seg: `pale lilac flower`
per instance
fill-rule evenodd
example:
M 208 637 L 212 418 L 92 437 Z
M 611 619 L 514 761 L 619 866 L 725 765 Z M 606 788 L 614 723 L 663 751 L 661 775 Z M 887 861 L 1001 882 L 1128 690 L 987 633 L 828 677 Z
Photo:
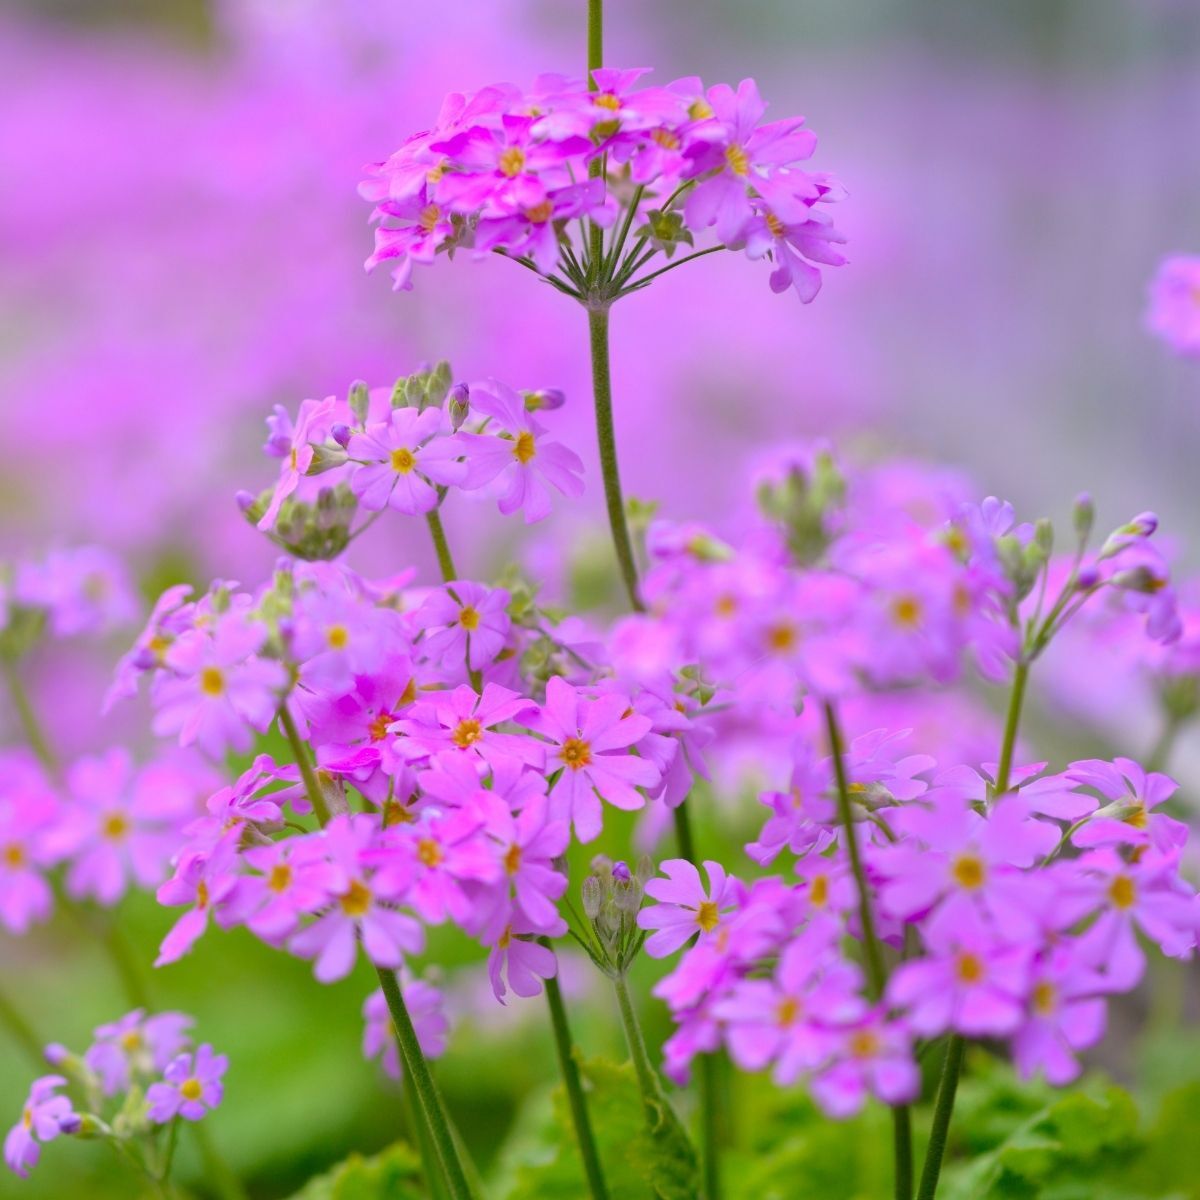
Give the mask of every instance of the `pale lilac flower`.
M 33 1082 L 19 1122 L 7 1133 L 4 1144 L 4 1157 L 8 1167 L 24 1179 L 40 1158 L 39 1144 L 54 1140 L 63 1130 L 61 1126 L 73 1116 L 71 1101 L 66 1097 L 55 1094 L 58 1089 L 66 1086 L 67 1081 L 63 1076 L 47 1075 Z
M 665 878 L 655 878 L 647 882 L 644 893 L 660 903 L 640 910 L 637 918 L 638 928 L 655 931 L 647 939 L 644 950 L 653 957 L 666 957 L 698 934 L 702 940 L 712 937 L 734 905 L 737 881 L 727 876 L 721 863 L 706 860 L 704 864 L 710 886 L 705 889 L 696 866 L 684 859 L 671 859 L 660 864 Z
M 1072 842 L 1078 847 L 1089 848 L 1104 845 L 1152 845 L 1163 854 L 1181 848 L 1187 840 L 1189 830 L 1185 824 L 1155 809 L 1169 799 L 1178 789 L 1178 784 L 1165 774 L 1147 771 L 1134 761 L 1118 757 L 1111 762 L 1093 759 L 1071 763 L 1064 775 L 1076 784 L 1094 788 L 1110 802 L 1096 811 L 1072 834 Z
M 228 1057 L 214 1054 L 211 1045 L 201 1044 L 193 1054 L 183 1053 L 174 1058 L 165 1069 L 163 1081 L 154 1083 L 147 1089 L 148 1117 L 153 1123 L 164 1124 L 178 1116 L 190 1121 L 200 1120 L 220 1104 L 223 1097 L 222 1078 L 228 1068 Z
M 431 591 L 414 616 L 415 623 L 423 632 L 421 649 L 430 660 L 447 670 L 461 671 L 464 665 L 473 671 L 480 671 L 490 665 L 506 644 L 512 626 L 507 610 L 511 594 L 502 588 L 488 588 L 478 583 L 460 580 Z
M 206 931 L 210 914 L 228 900 L 237 883 L 237 846 L 241 829 L 234 828 L 211 849 L 186 852 L 177 864 L 174 875 L 158 888 L 157 897 L 160 904 L 169 907 L 187 905 L 188 909 L 164 938 L 154 965 L 160 966 L 176 961 L 188 952 L 197 939 Z
M 1176 255 L 1167 258 L 1162 262 L 1150 286 L 1148 310 L 1145 317 L 1147 328 L 1181 355 L 1200 357 L 1200 255 Z
M 162 1072 L 188 1043 L 187 1029 L 193 1024 L 191 1018 L 179 1012 L 164 1012 L 147 1017 L 142 1009 L 137 1009 L 115 1022 L 95 1028 L 93 1043 L 84 1054 L 84 1063 L 99 1077 L 104 1095 L 111 1096 L 128 1090 L 132 1075 Z
M 34 924 L 47 919 L 53 907 L 53 893 L 45 875 L 58 858 L 52 846 L 52 838 L 59 825 L 60 804 L 41 768 L 28 753 L 20 751 L 0 752 L 0 925 L 17 935 L 23 934 Z
M 69 637 L 102 632 L 132 621 L 137 611 L 133 590 L 125 568 L 110 552 L 99 547 L 87 546 L 68 550 L 51 551 L 42 561 L 22 563 L 18 566 L 11 597 L 20 606 L 45 610 L 54 637 Z
M 360 464 L 351 475 L 351 488 L 367 510 L 377 511 L 389 506 L 400 512 L 412 515 L 430 512 L 439 504 L 437 487 L 463 484 L 467 477 L 468 465 L 460 460 L 463 448 L 458 436 L 449 431 L 444 410 L 434 407 L 420 411 L 412 406 L 393 409 L 387 421 L 371 424 L 352 437 L 347 447 L 349 457 Z
M 444 1010 L 444 998 L 440 990 L 427 982 L 402 971 L 400 975 L 401 992 L 413 1024 L 422 1053 L 428 1059 L 437 1059 L 445 1052 L 449 1029 L 449 1021 Z M 401 1078 L 401 1065 L 394 1027 L 383 990 L 377 989 L 369 995 L 363 1005 L 364 1030 L 362 1047 L 364 1056 L 369 1059 L 378 1057 L 386 1074 L 393 1078 Z
M 348 888 L 348 880 L 343 869 L 329 860 L 320 838 L 303 836 L 283 839 L 264 846 L 253 846 L 242 851 L 241 859 L 254 872 L 239 877 L 218 917 L 222 925 L 244 924 L 256 936 L 273 945 L 281 945 L 296 929 L 302 916 L 316 912 Z
M 285 410 L 276 405 L 273 418 L 268 419 L 270 437 L 265 448 L 269 454 L 282 459 L 279 478 L 273 490 L 270 502 L 257 527 L 264 532 L 272 529 L 284 500 L 293 493 L 312 464 L 314 456 L 313 443 L 324 441 L 328 437 L 338 401 L 332 396 L 320 401 L 309 399 L 301 403 L 294 426 L 290 421 Z
M 1076 1079 L 1081 1069 L 1075 1053 L 1097 1044 L 1103 1035 L 1106 1021 L 1105 980 L 1092 966 L 1082 960 L 1069 943 L 1051 949 L 1045 961 L 1035 966 L 1031 976 L 1027 1018 L 1012 1038 L 1014 1061 L 1022 1078 L 1029 1078 L 1040 1070 L 1051 1084 L 1061 1086 Z
M 851 1024 L 832 1031 L 830 1060 L 814 1073 L 810 1085 L 814 1098 L 825 1113 L 839 1120 L 854 1115 L 872 1095 L 888 1105 L 912 1103 L 919 1097 L 921 1080 L 920 1072 L 913 1058 L 910 1038 L 900 1022 L 890 1022 L 880 1013 L 874 1012 Z
M 553 950 L 537 941 L 528 938 L 538 931 L 518 914 L 516 918 L 499 931 L 488 957 L 488 971 L 494 994 L 502 1004 L 509 988 L 518 997 L 526 998 L 536 995 L 542 990 L 542 981 L 557 975 L 557 961 Z

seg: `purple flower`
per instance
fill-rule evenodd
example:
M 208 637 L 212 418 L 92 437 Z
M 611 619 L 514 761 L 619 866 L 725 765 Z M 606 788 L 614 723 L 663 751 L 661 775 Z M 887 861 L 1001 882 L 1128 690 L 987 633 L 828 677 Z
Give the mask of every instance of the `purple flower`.
M 20 564 L 12 589 L 13 599 L 21 606 L 45 610 L 52 633 L 59 638 L 102 632 L 133 620 L 137 611 L 132 587 L 123 565 L 108 551 L 98 547 L 86 546 L 69 550 L 52 551 L 41 562 Z
M 1105 981 L 1090 964 L 1082 960 L 1071 944 L 1067 943 L 1052 949 L 1031 974 L 1027 1018 L 1013 1037 L 1013 1057 L 1020 1075 L 1027 1079 L 1041 1069 L 1049 1083 L 1060 1086 L 1070 1082 L 1081 1073 L 1076 1053 L 1097 1043 L 1103 1035 L 1106 1021 Z
M 656 786 L 661 776 L 651 762 L 631 755 L 627 750 L 651 729 L 650 719 L 632 712 L 627 697 L 609 693 L 591 701 L 557 675 L 547 682 L 545 703 L 536 718 L 536 727 L 553 743 L 547 754 L 547 771 L 556 771 L 558 776 L 550 791 L 552 819 L 571 821 L 579 841 L 587 843 L 600 834 L 602 823 L 601 798 L 619 808 L 631 810 L 643 807 L 646 800 L 635 788 Z
M 186 953 L 207 928 L 210 915 L 228 900 L 237 883 L 237 846 L 241 833 L 240 827 L 228 832 L 212 849 L 187 851 L 181 856 L 173 876 L 160 886 L 156 894 L 159 904 L 170 907 L 185 905 L 190 906 L 164 938 L 154 965 L 160 966 L 176 961 Z
M 1110 802 L 1095 812 L 1072 834 L 1072 843 L 1083 848 L 1111 845 L 1152 846 L 1162 854 L 1181 848 L 1187 840 L 1189 830 L 1185 824 L 1163 813 L 1152 811 L 1171 797 L 1178 789 L 1178 784 L 1165 774 L 1147 771 L 1130 759 L 1116 758 L 1111 763 L 1103 760 L 1087 760 L 1071 763 L 1065 775 L 1067 779 L 1098 791 Z
M 53 908 L 53 894 L 44 872 L 58 859 L 50 841 L 58 826 L 60 805 L 41 769 L 31 756 L 21 751 L 7 751 L 0 754 L 0 924 L 16 935 L 24 934 L 32 924 L 45 920 Z
M 471 409 L 489 419 L 489 433 L 463 433 L 459 435 L 469 455 L 470 468 L 465 485 L 469 490 L 488 486 L 497 496 L 499 509 L 505 516 L 523 508 L 527 524 L 540 520 L 550 513 L 550 487 L 575 499 L 583 493 L 582 463 L 576 454 L 564 446 L 547 438 L 545 429 L 527 409 L 523 400 L 515 391 L 495 380 L 470 385 Z
M 553 951 L 539 942 L 527 939 L 537 930 L 519 915 L 500 930 L 488 957 L 488 973 L 495 996 L 502 1004 L 509 988 L 518 997 L 526 998 L 539 994 L 542 989 L 542 981 L 557 975 L 557 961 Z
M 512 626 L 507 610 L 511 595 L 503 588 L 491 588 L 469 581 L 455 581 L 431 592 L 415 615 L 415 622 L 423 632 L 421 647 L 430 660 L 444 669 L 461 673 L 464 666 L 479 672 L 490 665 L 506 644 Z
M 660 903 L 639 910 L 637 922 L 640 929 L 654 930 L 645 943 L 646 952 L 653 957 L 666 957 L 699 933 L 701 941 L 712 937 L 721 925 L 723 917 L 734 907 L 737 880 L 727 876 L 723 867 L 715 861 L 705 861 L 704 865 L 710 887 L 705 890 L 697 868 L 684 858 L 662 862 L 661 868 L 667 879 L 656 878 L 647 882 L 644 893 Z
M 183 1053 L 174 1058 L 166 1067 L 163 1081 L 151 1084 L 146 1093 L 149 1120 L 158 1124 L 165 1124 L 178 1116 L 190 1121 L 198 1121 L 220 1104 L 223 1096 L 222 1078 L 229 1066 L 226 1055 L 216 1055 L 209 1044 L 201 1044 L 193 1054 Z
M 402 970 L 400 977 L 402 995 L 414 1026 L 420 1048 L 427 1059 L 438 1059 L 446 1050 L 449 1022 L 444 1010 L 444 997 L 438 988 Z M 393 1078 L 401 1078 L 401 1067 L 394 1027 L 383 990 L 377 989 L 369 995 L 363 1005 L 364 1030 L 362 1047 L 364 1056 L 369 1059 L 379 1057 L 386 1074 Z
M 137 1009 L 115 1022 L 97 1027 L 94 1032 L 95 1041 L 84 1054 L 84 1062 L 100 1079 L 105 1096 L 113 1096 L 128 1089 L 133 1075 L 162 1072 L 188 1043 L 187 1029 L 193 1024 L 191 1018 L 179 1012 L 166 1012 L 147 1017 L 142 1009 Z
M 1149 288 L 1149 304 L 1145 319 L 1147 328 L 1181 355 L 1200 357 L 1200 256 L 1177 255 L 1164 259 Z
M 829 1116 L 840 1119 L 851 1116 L 861 1109 L 868 1097 L 873 1096 L 890 1106 L 916 1101 L 920 1092 L 920 1072 L 913 1058 L 910 1038 L 902 1024 L 888 1021 L 882 1014 L 875 1012 L 832 1032 L 830 1059 L 814 1073 L 811 1084 L 814 1099 Z
M 273 945 L 281 945 L 296 929 L 302 916 L 318 911 L 346 889 L 348 882 L 343 869 L 330 861 L 321 838 L 300 836 L 284 839 L 265 846 L 254 846 L 242 851 L 242 859 L 254 872 L 239 877 L 218 917 L 222 925 L 244 924 L 256 936 Z
M 62 1076 L 50 1075 L 34 1080 L 19 1121 L 6 1135 L 4 1146 L 5 1161 L 9 1168 L 24 1179 L 40 1158 L 39 1143 L 52 1142 L 62 1131 L 62 1124 L 73 1116 L 71 1102 L 64 1096 L 55 1095 L 57 1089 L 66 1086 L 67 1080 Z
M 430 512 L 439 504 L 437 487 L 463 484 L 467 477 L 468 465 L 460 460 L 463 448 L 458 436 L 449 431 L 446 415 L 441 408 L 394 408 L 387 421 L 370 424 L 352 437 L 347 447 L 349 457 L 360 464 L 351 476 L 351 488 L 367 510 L 378 511 L 388 506 L 399 512 L 414 515 Z
M 337 402 L 333 396 L 321 401 L 309 399 L 301 402 L 294 426 L 282 406 L 276 405 L 273 417 L 267 420 L 270 436 L 265 448 L 267 453 L 282 460 L 279 478 L 273 490 L 269 505 L 256 526 L 261 530 L 268 531 L 273 528 L 283 501 L 295 491 L 301 479 L 312 465 L 314 454 L 312 443 L 324 441 L 328 436 L 334 419 Z

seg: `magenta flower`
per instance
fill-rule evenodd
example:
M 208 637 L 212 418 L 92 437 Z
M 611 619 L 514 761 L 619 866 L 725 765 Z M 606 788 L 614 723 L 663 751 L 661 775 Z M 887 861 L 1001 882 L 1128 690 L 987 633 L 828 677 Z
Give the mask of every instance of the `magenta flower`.
M 237 845 L 241 831 L 235 827 L 211 849 L 186 852 L 177 864 L 174 875 L 160 886 L 156 894 L 159 903 L 167 907 L 190 906 L 164 938 L 154 965 L 160 966 L 176 961 L 186 953 L 207 928 L 210 915 L 228 900 L 237 883 Z
M 378 511 L 388 506 L 402 513 L 413 515 L 430 512 L 439 504 L 437 487 L 463 484 L 467 477 L 468 465 L 460 460 L 464 448 L 458 437 L 449 430 L 446 415 L 442 409 L 393 408 L 388 420 L 368 425 L 364 431 L 353 436 L 347 446 L 348 457 L 360 464 L 351 476 L 351 488 L 367 510 Z
M 1177 255 L 1166 258 L 1161 264 L 1150 286 L 1148 307 L 1145 319 L 1147 328 L 1181 355 L 1200 357 L 1200 255 Z
M 344 871 L 329 859 L 321 839 L 313 837 L 292 837 L 263 846 L 254 846 L 242 851 L 241 859 L 254 873 L 239 876 L 218 917 L 223 926 L 243 924 L 258 937 L 273 945 L 281 945 L 296 929 L 302 916 L 316 912 L 346 890 L 348 881 Z
M 63 1132 L 62 1125 L 74 1115 L 68 1097 L 56 1095 L 58 1089 L 66 1086 L 68 1080 L 58 1075 L 47 1075 L 34 1081 L 23 1109 L 21 1118 L 6 1136 L 4 1144 L 4 1158 L 9 1168 L 22 1178 L 26 1178 L 41 1156 L 39 1145 L 53 1140 Z
M 1155 810 L 1178 790 L 1178 784 L 1165 774 L 1145 771 L 1138 763 L 1126 758 L 1116 758 L 1111 763 L 1103 760 L 1085 760 L 1070 764 L 1064 776 L 1077 784 L 1093 788 L 1110 802 L 1096 812 L 1072 834 L 1072 843 L 1083 848 L 1111 845 L 1153 846 L 1158 852 L 1167 853 L 1183 847 L 1188 837 L 1188 828 L 1184 823 Z
M 640 910 L 637 918 L 638 928 L 655 931 L 647 939 L 644 950 L 653 957 L 664 957 L 674 952 L 697 934 L 700 941 L 711 938 L 721 925 L 723 917 L 734 908 L 737 880 L 727 876 L 721 863 L 706 860 L 704 866 L 710 885 L 706 892 L 696 866 L 684 859 L 673 859 L 662 862 L 661 868 L 667 879 L 656 878 L 647 882 L 644 893 L 660 903 Z
M 582 462 L 573 451 L 547 438 L 545 428 L 532 415 L 517 392 L 493 379 L 484 383 L 471 385 L 470 396 L 471 409 L 490 419 L 487 433 L 463 433 L 459 435 L 468 453 L 470 466 L 465 485 L 469 490 L 486 486 L 497 495 L 499 509 L 505 516 L 523 508 L 527 524 L 541 520 L 550 513 L 550 487 L 574 499 L 583 494 Z
M 635 789 L 655 787 L 660 774 L 653 764 L 627 751 L 651 729 L 650 719 L 631 712 L 627 697 L 610 693 L 591 701 L 557 675 L 547 682 L 546 700 L 536 719 L 536 727 L 553 745 L 547 750 L 547 771 L 557 771 L 557 779 L 550 790 L 552 819 L 570 821 L 580 842 L 591 841 L 602 831 L 602 799 L 626 811 L 643 807 L 646 799 Z
M 1022 1078 L 1029 1078 L 1040 1070 L 1051 1084 L 1058 1086 L 1071 1082 L 1081 1073 L 1076 1053 L 1096 1044 L 1103 1036 L 1106 1020 L 1106 1005 L 1102 995 L 1107 989 L 1106 982 L 1092 966 L 1080 960 L 1069 943 L 1052 949 L 1045 960 L 1035 967 L 1031 976 L 1027 1018 L 1012 1038 L 1014 1061 Z
M 557 961 L 553 950 L 528 937 L 539 932 L 518 915 L 512 922 L 505 924 L 496 937 L 488 958 L 488 972 L 494 995 L 502 1004 L 509 988 L 517 997 L 528 998 L 540 993 L 545 979 L 554 977 L 557 973 Z
M 401 992 L 415 1029 L 420 1048 L 427 1059 L 438 1059 L 445 1052 L 450 1023 L 444 1011 L 444 998 L 439 988 L 401 971 Z M 379 1057 L 385 1073 L 393 1078 L 401 1078 L 401 1066 L 393 1022 L 382 989 L 377 989 L 367 997 L 363 1007 L 364 1028 L 362 1052 L 367 1059 Z
M 228 749 L 246 750 L 252 742 L 252 731 L 264 732 L 275 715 L 289 678 L 282 663 L 258 657 L 266 637 L 266 630 L 234 611 L 218 619 L 211 633 L 197 631 L 180 638 L 166 654 L 169 673 L 158 676 L 152 693 L 155 709 L 153 728 L 158 735 L 178 734 L 180 746 L 195 744 L 211 755 L 221 755 Z
M 146 1093 L 149 1120 L 158 1124 L 165 1124 L 178 1116 L 190 1121 L 200 1120 L 219 1105 L 223 1097 L 222 1078 L 228 1067 L 227 1056 L 214 1054 L 211 1045 L 201 1044 L 194 1053 L 183 1053 L 174 1058 L 165 1069 L 163 1081 L 151 1084 Z
M 502 760 L 513 759 L 540 771 L 545 763 L 545 751 L 542 743 L 528 734 L 499 732 L 498 726 L 519 721 L 537 712 L 537 704 L 497 684 L 487 683 L 481 696 L 465 683 L 447 693 L 431 693 L 410 710 L 411 715 L 397 722 L 395 728 L 405 736 L 409 745 L 426 757 L 456 751 L 486 763 L 494 769 Z
M 267 419 L 270 436 L 265 448 L 268 454 L 283 459 L 279 478 L 273 490 L 269 505 L 257 525 L 260 530 L 268 531 L 273 528 L 282 504 L 297 488 L 301 479 L 312 464 L 314 456 L 313 444 L 327 440 L 338 402 L 333 396 L 321 401 L 309 399 L 301 403 L 294 426 L 290 421 L 285 410 L 277 404 L 273 418 Z
M 301 958 L 315 959 L 314 975 L 320 982 L 331 982 L 346 976 L 353 966 L 359 940 L 368 959 L 377 966 L 398 970 L 406 953 L 419 953 L 424 943 L 422 927 L 411 917 L 395 910 L 395 894 L 381 894 L 363 854 L 374 845 L 378 828 L 376 819 L 366 814 L 336 816 L 320 834 L 330 861 L 342 871 L 347 883 L 326 912 L 291 937 L 287 947 Z
M 823 1110 L 832 1117 L 842 1119 L 857 1113 L 872 1095 L 890 1106 L 916 1101 L 920 1092 L 920 1072 L 913 1058 L 910 1038 L 900 1023 L 887 1021 L 882 1014 L 875 1012 L 832 1032 L 830 1060 L 814 1073 L 810 1084 L 814 1098 Z
M 511 595 L 502 588 L 489 588 L 471 581 L 456 581 L 431 591 L 415 616 L 415 622 L 423 632 L 421 648 L 429 660 L 447 670 L 461 673 L 464 666 L 479 672 L 490 665 L 506 644 L 512 626 L 507 610 Z

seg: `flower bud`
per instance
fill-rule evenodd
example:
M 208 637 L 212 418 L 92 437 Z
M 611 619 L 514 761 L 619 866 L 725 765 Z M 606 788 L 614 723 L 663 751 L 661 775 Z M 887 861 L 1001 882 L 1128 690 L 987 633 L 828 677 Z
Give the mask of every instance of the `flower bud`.
M 1090 535 L 1093 527 L 1095 514 L 1094 505 L 1089 493 L 1083 492 L 1076 498 L 1072 512 L 1073 525 L 1076 533 L 1081 541 L 1086 541 Z
M 348 405 L 356 420 L 360 424 L 365 423 L 367 417 L 369 405 L 369 391 L 366 383 L 361 380 L 355 380 L 350 386 L 348 396 Z
M 449 390 L 447 405 L 452 427 L 456 432 L 463 425 L 470 413 L 469 388 L 466 384 L 459 383 Z
M 595 920 L 599 915 L 602 903 L 602 892 L 599 878 L 594 875 L 589 875 L 583 881 L 581 890 L 582 894 L 582 904 L 585 915 L 591 920 Z
M 425 388 L 425 401 L 426 405 L 440 406 L 446 398 L 452 383 L 452 372 L 449 362 L 445 360 L 440 360 L 428 375 Z
M 1115 572 L 1110 581 L 1116 586 L 1124 590 L 1145 594 L 1154 594 L 1161 590 L 1166 585 L 1166 579 L 1158 575 L 1145 565 L 1140 565 L 1132 569 Z
M 407 406 L 406 392 L 407 388 L 408 378 L 403 375 L 396 380 L 390 396 L 390 407 L 394 409 Z
M 349 426 L 343 423 L 339 423 L 334 425 L 331 429 L 331 435 L 333 439 L 338 445 L 344 449 L 347 447 L 352 435 L 352 431 Z
M 1090 591 L 1099 585 L 1101 578 L 1099 568 L 1092 563 L 1080 568 L 1077 574 L 1075 587 L 1079 591 Z
M 1054 539 L 1053 525 L 1048 518 L 1039 518 L 1035 526 L 1034 541 L 1040 548 L 1047 559 L 1052 552 Z
M 632 876 L 628 864 L 623 861 L 619 860 L 614 862 L 611 871 L 613 879 L 618 882 L 627 883 L 631 880 Z
M 556 410 L 562 408 L 566 401 L 565 393 L 558 389 L 543 389 L 534 391 L 526 391 L 522 393 L 526 410 L 531 412 Z

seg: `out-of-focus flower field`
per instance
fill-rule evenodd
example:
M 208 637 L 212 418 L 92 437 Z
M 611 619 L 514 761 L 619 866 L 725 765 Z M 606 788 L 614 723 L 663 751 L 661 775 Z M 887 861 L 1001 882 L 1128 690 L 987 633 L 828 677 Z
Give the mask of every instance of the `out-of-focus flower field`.
M 238 511 L 235 494 L 270 484 L 260 451 L 266 414 L 450 361 L 457 378 L 562 390 L 566 403 L 545 421 L 584 460 L 585 495 L 528 529 L 468 495 L 445 512 L 446 535 L 473 578 L 491 579 L 519 560 L 549 603 L 602 609 L 617 599 L 593 434 L 587 329 L 575 305 L 500 257 L 419 271 L 414 294 L 393 293 L 386 270 L 364 271 L 373 236 L 358 188 L 365 169 L 432 122 L 445 92 L 584 69 L 583 0 L 453 0 L 427 7 L 382 0 L 194 0 L 149 4 L 27 0 L 0 11 L 0 399 L 6 432 L 0 476 L 0 560 L 16 563 L 85 544 L 111 552 L 133 580 L 128 605 L 101 635 L 39 647 L 25 683 L 62 758 L 154 746 L 147 700 L 101 709 L 114 667 L 168 584 L 267 579 L 281 552 Z M 716 254 L 622 301 L 612 313 L 613 381 L 625 492 L 673 520 L 744 526 L 767 453 L 793 441 L 827 439 L 857 465 L 902 460 L 873 497 L 1004 496 L 1023 514 L 1048 513 L 1069 530 L 1075 494 L 1089 491 L 1104 531 L 1152 507 L 1179 594 L 1187 639 L 1196 638 L 1200 365 L 1147 323 L 1150 284 L 1164 258 L 1200 252 L 1200 8 L 1186 0 L 1037 0 L 951 7 L 918 0 L 798 6 L 785 0 L 609 0 L 606 60 L 654 67 L 653 80 L 757 78 L 773 118 L 802 112 L 849 194 L 835 206 L 849 264 L 827 271 L 816 303 L 771 293 L 767 264 Z M 288 1197 L 352 1152 L 376 1153 L 397 1137 L 397 1087 L 362 1055 L 362 1000 L 377 985 L 368 961 L 328 986 L 313 983 L 311 965 L 236 930 L 211 930 L 187 957 L 153 972 L 154 1008 L 191 1013 L 199 1038 L 229 1056 L 225 1101 L 207 1124 L 252 1197 Z M 572 1178 L 539 1192 L 530 1173 L 549 1157 L 556 1066 L 540 999 L 495 1003 L 478 946 L 451 927 L 431 930 L 427 952 L 450 1019 L 450 1051 L 437 1064 L 438 1084 L 494 1196 L 574 1196 Z M 1163 729 L 1149 668 L 1106 628 L 1069 629 L 1042 662 L 1017 761 L 1150 756 Z M 1194 1158 L 1182 1096 L 1200 1098 L 1196 966 L 1155 962 L 1139 987 L 1111 1006 L 1108 1040 L 1083 1056 Z M 0 927 L 0 988 L 51 1038 L 77 1048 L 130 1007 L 104 947 L 112 919 L 64 910 L 21 938 Z M 737 1076 L 725 1100 L 728 1118 L 788 1146 L 798 1190 L 761 1195 L 879 1196 L 891 1186 L 887 1118 L 875 1107 L 845 1126 L 819 1122 L 799 1089 L 784 1101 L 762 1076 Z M 701 844 L 740 847 L 760 833 L 758 793 L 787 760 L 785 742 L 771 761 L 747 732 L 714 772 L 713 803 L 697 819 Z M 140 1195 L 134 1172 L 104 1148 L 63 1138 L 27 1182 L 0 1176 L 0 1197 L 105 1199 Z M 1004 700 L 971 685 L 898 715 L 892 724 L 953 733 L 961 758 L 994 763 Z M 955 1115 L 986 1154 L 1041 1109 L 981 1054 Z M 582 952 L 559 953 L 560 982 L 587 1055 L 625 1056 L 610 993 Z M 348 549 L 347 564 L 373 579 L 438 567 L 422 523 L 384 518 Z M 1200 751 L 1193 706 L 1157 766 L 1182 783 L 1174 815 L 1195 824 Z M 663 831 L 607 806 L 602 839 L 572 853 L 572 890 L 594 853 L 649 849 Z M 116 910 L 127 943 L 156 948 L 177 916 L 137 889 Z M 676 1028 L 668 1007 L 649 994 L 664 965 L 644 961 L 632 981 L 653 1055 Z M 1091 1116 L 1097 1150 L 1078 1167 L 1085 1180 L 1122 1155 L 1124 1097 Z M 19 1116 L 30 1076 L 18 1046 L 0 1035 L 0 1125 Z M 175 1178 L 195 1196 L 218 1194 L 195 1144 L 180 1140 Z M 1019 1190 L 988 1195 L 1167 1197 L 1152 1181 L 1143 1191 Z M 752 1180 L 757 1153 L 750 1135 L 725 1170 Z M 860 735 L 884 708 L 848 703 L 848 724 Z M 21 740 L 20 714 L 4 701 L 0 740 Z M 281 734 L 268 732 L 255 748 L 286 758 Z M 940 486 L 907 486 L 909 468 Z

